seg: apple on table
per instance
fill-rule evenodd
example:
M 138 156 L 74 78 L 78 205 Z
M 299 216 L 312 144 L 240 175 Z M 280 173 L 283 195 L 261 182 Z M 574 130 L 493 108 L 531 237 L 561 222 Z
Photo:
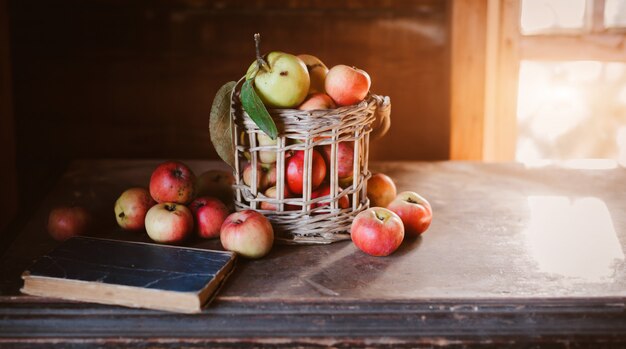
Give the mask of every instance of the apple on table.
M 419 236 L 427 230 L 432 221 L 432 209 L 430 204 L 425 198 L 414 192 L 406 191 L 401 193 L 386 207 L 397 214 L 401 219 L 404 225 L 406 234 L 410 236 Z
M 214 238 L 219 237 L 221 226 L 229 214 L 228 208 L 219 199 L 206 196 L 195 198 L 189 205 L 189 208 L 193 213 L 195 220 L 195 229 L 198 236 L 202 238 Z
M 193 214 L 186 206 L 176 203 L 159 203 L 148 210 L 145 222 L 145 227 L 149 237 L 156 242 L 163 243 L 175 243 L 180 242 L 187 238 L 193 230 L 194 226 Z
M 233 191 L 233 186 L 235 183 L 235 179 L 232 173 L 233 172 L 215 169 L 212 169 L 204 172 L 198 176 L 197 176 L 195 185 L 196 187 L 196 197 L 207 196 L 214 197 L 220 200 L 224 203 L 228 205 L 232 203 L 234 194 Z
M 70 206 L 59 206 L 52 209 L 49 214 L 47 224 L 47 230 L 51 237 L 58 241 L 63 241 L 75 236 L 84 235 L 92 222 L 92 215 L 85 207 L 76 205 Z
M 158 203 L 170 202 L 175 203 L 186 204 L 190 202 L 195 195 L 195 183 L 196 177 L 190 168 L 186 165 L 177 161 L 168 161 L 158 165 L 150 177 L 149 190 L 152 197 Z
M 268 219 L 259 212 L 252 210 L 243 210 L 245 211 L 235 212 L 228 216 L 221 227 L 220 240 L 224 249 L 235 252 L 244 257 L 252 259 L 260 258 L 268 254 L 272 247 L 274 239 L 274 234 L 272 226 Z
M 404 227 L 400 217 L 393 212 L 385 208 L 379 207 L 374 207 L 363 211 L 354 218 L 351 228 L 351 238 L 355 245 L 365 253 L 375 256 L 387 256 L 394 252 L 401 244 L 404 238 Z
M 156 204 L 147 189 L 139 187 L 134 187 L 124 191 L 115 202 L 114 209 L 116 220 L 120 227 L 126 230 L 137 231 L 145 229 L 145 217 L 149 209 Z
M 394 182 L 390 177 L 382 173 L 376 173 L 370 177 L 367 183 L 367 196 L 370 201 L 370 207 L 386 207 L 396 198 L 397 190 Z

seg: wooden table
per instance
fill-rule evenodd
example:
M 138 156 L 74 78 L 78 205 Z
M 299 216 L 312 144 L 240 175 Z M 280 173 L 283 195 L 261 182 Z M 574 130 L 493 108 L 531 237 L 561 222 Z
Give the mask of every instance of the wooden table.
M 43 202 L 2 258 L 0 269 L 0 346 L 49 347 L 115 346 L 192 347 L 214 344 L 229 346 L 254 342 L 258 346 L 276 347 L 297 345 L 350 347 L 373 346 L 405 347 L 438 345 L 499 347 L 538 344 L 560 347 L 594 345 L 626 347 L 626 264 L 623 257 L 626 246 L 626 171 L 622 169 L 584 170 L 549 166 L 529 169 L 519 164 L 489 164 L 458 162 L 412 163 L 379 163 L 372 166 L 395 179 L 399 190 L 415 190 L 430 199 L 435 214 L 432 226 L 422 238 L 407 240 L 393 256 L 382 258 L 366 256 L 348 241 L 325 246 L 276 246 L 264 260 L 241 261 L 218 298 L 201 314 L 187 315 L 23 296 L 19 294 L 20 274 L 32 260 L 56 245 L 45 233 L 46 214 L 52 206 L 72 200 L 84 201 L 96 214 L 98 223 L 91 235 L 120 239 L 147 241 L 146 235 L 123 232 L 116 227 L 113 212 L 114 200 L 124 188 L 137 185 L 146 186 L 151 172 L 159 161 L 104 160 L 75 162 Z M 214 162 L 187 161 L 196 173 L 222 165 Z M 219 249 L 219 241 L 194 241 L 191 245 Z

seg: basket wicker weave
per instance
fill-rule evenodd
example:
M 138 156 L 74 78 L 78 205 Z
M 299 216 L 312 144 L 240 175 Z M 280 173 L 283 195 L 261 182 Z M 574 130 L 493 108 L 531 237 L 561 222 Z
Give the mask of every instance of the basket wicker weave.
M 231 96 L 232 135 L 235 145 L 235 206 L 237 210 L 253 209 L 261 212 L 273 223 L 276 241 L 293 244 L 325 244 L 350 238 L 349 231 L 353 218 L 359 213 L 369 207 L 366 184 L 371 174 L 368 169 L 369 135 L 378 113 L 389 113 L 390 103 L 389 98 L 370 94 L 359 104 L 326 110 L 303 111 L 292 109 L 269 109 L 270 114 L 276 124 L 278 131 L 278 140 L 275 145 L 263 146 L 258 145 L 257 134 L 263 133 L 242 108 L 239 96 L 242 81 L 240 81 Z M 310 199 L 313 190 L 311 182 L 312 156 L 313 148 L 331 144 L 330 158 L 327 162 L 330 195 Z M 286 160 L 294 151 L 304 151 L 303 194 L 298 197 L 284 198 Z M 260 164 L 259 155 L 261 151 L 276 152 L 276 198 L 268 198 L 257 187 L 257 179 L 261 174 L 257 169 Z M 344 188 L 339 187 L 337 152 L 339 142 L 353 142 L 354 159 L 352 180 L 344 184 Z M 246 163 L 251 163 L 251 186 L 246 185 L 243 180 L 243 169 Z M 346 208 L 339 208 L 338 201 L 345 196 L 350 199 L 350 206 Z M 276 210 L 260 210 L 262 201 L 275 205 Z M 316 202 L 324 204 L 312 207 Z

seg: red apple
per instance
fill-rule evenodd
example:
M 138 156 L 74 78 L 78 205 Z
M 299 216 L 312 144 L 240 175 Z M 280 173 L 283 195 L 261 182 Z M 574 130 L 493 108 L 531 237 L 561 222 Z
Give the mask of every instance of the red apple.
M 371 85 L 371 80 L 368 74 L 363 70 L 343 65 L 338 65 L 331 68 L 326 76 L 325 85 L 326 92 L 335 102 L 339 106 L 353 105 L 361 101 L 366 97 Z
M 233 201 L 233 186 L 235 182 L 235 179 L 232 173 L 233 172 L 220 170 L 209 170 L 198 176 L 196 180 L 196 197 L 204 196 L 208 196 L 217 198 L 227 205 Z
M 404 236 L 404 227 L 400 217 L 388 209 L 379 207 L 372 207 L 358 214 L 354 219 L 351 228 L 351 238 L 355 245 L 365 253 L 375 256 L 387 256 L 394 252 L 402 243 Z
M 397 190 L 395 185 L 391 178 L 381 173 L 376 174 L 372 175 L 367 184 L 367 195 L 370 201 L 370 207 L 387 207 L 396 197 Z
M 260 209 L 264 210 L 273 211 L 278 211 L 278 205 L 276 204 L 265 201 L 261 201 L 260 205 Z M 265 191 L 265 196 L 269 198 L 276 199 L 277 197 L 277 186 L 272 186 Z M 286 211 L 290 211 L 298 209 L 299 207 L 295 205 L 291 205 L 285 204 L 283 209 Z M 284 192 L 284 198 L 289 198 L 292 196 L 285 185 Z
M 114 210 L 117 223 L 122 229 L 135 231 L 144 229 L 145 225 L 145 217 L 148 210 L 156 204 L 147 189 L 138 187 L 125 190 L 115 202 Z
M 353 142 L 339 142 L 337 145 L 337 160 L 338 166 L 337 170 L 338 174 L 338 179 L 341 181 L 346 181 L 351 182 L 352 180 L 354 161 L 354 149 Z M 326 160 L 329 165 L 331 158 L 332 145 L 328 144 L 323 146 L 322 149 Z
M 219 200 L 215 198 L 205 196 L 194 199 L 189 206 L 195 219 L 195 229 L 198 236 L 202 238 L 214 238 L 219 237 L 221 226 L 226 218 L 229 214 L 227 207 Z
M 182 204 L 172 203 L 160 203 L 149 209 L 146 215 L 145 225 L 147 233 L 152 240 L 161 243 L 171 243 L 180 242 L 190 235 L 194 226 L 193 216 L 190 210 Z
M 410 236 L 418 236 L 425 232 L 431 224 L 432 218 L 432 208 L 427 200 L 415 192 L 406 191 L 401 193 L 391 202 L 387 208 L 397 214 L 401 219 L 404 225 L 406 234 Z
M 91 223 L 92 217 L 90 213 L 86 208 L 79 206 L 59 206 L 50 211 L 47 224 L 47 228 L 48 232 L 55 240 L 62 241 L 66 240 L 72 237 L 85 234 L 86 231 Z
M 159 165 L 153 172 L 151 176 L 149 189 L 153 199 L 159 203 L 169 202 L 186 204 L 192 200 L 195 194 L 195 176 L 191 169 L 181 162 L 173 161 L 169 161 Z
M 330 196 L 331 189 L 328 183 L 323 184 L 316 190 L 312 193 L 311 198 L 313 199 L 326 196 L 329 200 Z M 338 201 L 338 208 L 343 209 L 348 208 L 350 205 L 348 197 L 344 195 Z M 325 206 L 329 206 L 331 204 L 327 202 L 319 202 L 311 205 L 312 209 L 313 208 Z M 341 193 L 342 189 L 340 188 L 337 194 Z
M 327 94 L 323 93 L 316 93 L 307 97 L 307 99 L 297 108 L 305 111 L 317 110 L 321 110 L 332 109 L 337 108 L 334 102 Z
M 295 194 L 303 194 L 303 178 L 305 174 L 304 171 L 304 151 L 300 150 L 295 152 L 293 156 L 289 157 L 286 161 L 286 178 L 289 191 Z M 326 164 L 323 158 L 317 150 L 312 150 L 312 166 L 310 170 L 311 174 L 311 187 L 314 191 L 322 182 L 326 174 Z
M 236 252 L 238 254 L 248 258 L 260 258 L 266 255 L 271 249 L 273 244 L 274 236 L 272 225 L 267 218 L 257 211 L 251 210 L 243 210 L 245 211 L 236 212 L 227 217 L 221 228 L 220 239 L 223 247 L 227 250 Z

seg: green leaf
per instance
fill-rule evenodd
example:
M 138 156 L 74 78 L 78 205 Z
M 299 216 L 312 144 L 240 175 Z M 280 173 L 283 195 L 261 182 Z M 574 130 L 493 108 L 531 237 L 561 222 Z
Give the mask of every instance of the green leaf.
M 235 156 L 234 143 L 232 138 L 232 134 L 230 108 L 230 101 L 232 90 L 236 87 L 236 82 L 230 81 L 222 86 L 215 95 L 211 109 L 209 124 L 210 138 L 217 153 L 223 161 L 232 167 L 235 167 Z
M 273 140 L 277 138 L 277 129 L 275 124 L 265 106 L 256 92 L 253 85 L 253 79 L 247 79 L 244 83 L 241 90 L 241 100 L 243 108 L 260 129 L 264 132 Z

